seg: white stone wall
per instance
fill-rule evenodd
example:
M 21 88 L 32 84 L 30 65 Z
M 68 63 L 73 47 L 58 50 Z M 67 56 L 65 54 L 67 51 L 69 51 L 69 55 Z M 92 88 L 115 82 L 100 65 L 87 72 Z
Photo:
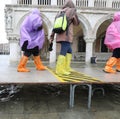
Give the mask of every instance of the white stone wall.
M 90 0 L 88 4 L 89 6 L 86 8 L 79 8 L 81 7 L 77 6 L 77 13 L 80 21 L 80 25 L 83 31 L 84 39 L 86 43 L 86 47 L 85 58 L 86 63 L 89 63 L 90 61 L 90 59 L 93 55 L 93 44 L 96 38 L 98 29 L 102 23 L 109 19 L 111 19 L 114 13 L 115 12 L 120 10 L 110 9 L 105 9 L 91 8 L 93 4 L 93 2 L 94 1 Z M 15 37 L 19 37 L 19 31 L 20 25 L 25 16 L 30 12 L 28 11 L 34 7 L 35 7 L 39 8 L 41 12 L 43 18 L 46 35 L 48 36 L 48 40 L 51 32 L 54 20 L 56 13 L 61 9 L 59 8 L 61 7 L 54 5 L 58 3 L 53 4 L 53 0 L 51 0 L 52 6 L 51 5 L 46 7 L 46 6 L 35 5 L 33 6 L 25 5 L 6 5 L 6 14 L 8 14 L 7 10 L 8 11 L 11 10 L 12 12 L 11 11 L 12 20 L 10 28 L 6 28 L 8 33 L 8 39 L 10 36 Z M 56 43 L 54 43 L 54 45 L 53 49 L 54 49 L 50 54 L 50 62 L 55 62 L 56 60 Z M 16 59 L 14 60 L 18 59 L 18 55 L 16 55 L 17 58 L 16 57 L 11 55 L 11 59 Z M 13 47 L 17 49 L 14 43 L 10 41 L 10 46 L 13 45 Z M 13 1 L 14 3 L 15 4 L 16 1 Z M 12 52 L 12 50 L 9 51 Z M 105 1 L 108 2 L 107 0 Z M 91 6 L 90 8 L 88 7 Z M 19 54 L 18 52 L 17 54 Z M 74 1 L 75 3 L 75 0 Z M 101 1 L 102 3 L 102 0 Z

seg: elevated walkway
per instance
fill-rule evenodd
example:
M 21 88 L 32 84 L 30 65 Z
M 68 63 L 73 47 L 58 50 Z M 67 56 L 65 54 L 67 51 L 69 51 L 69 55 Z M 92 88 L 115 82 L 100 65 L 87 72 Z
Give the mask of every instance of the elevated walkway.
M 74 105 L 74 99 L 75 89 L 78 85 L 79 86 L 83 85 L 88 87 L 88 107 L 90 110 L 91 104 L 91 99 L 93 91 L 93 90 L 92 86 L 95 84 L 100 84 L 98 85 L 105 84 L 119 84 L 120 82 L 120 74 L 118 71 L 116 74 L 112 74 L 104 73 L 102 70 L 104 66 L 104 64 L 93 64 L 87 65 L 78 63 L 74 64 L 72 64 L 72 66 L 75 71 L 73 72 L 68 76 L 59 76 L 55 74 L 55 72 L 54 67 L 48 65 L 48 69 L 44 71 L 38 71 L 34 68 L 36 67 L 27 67 L 32 71 L 30 72 L 17 72 L 17 67 L 15 64 L 14 66 L 9 64 L 7 59 L 8 58 L 3 56 L 0 60 L 0 67 L 1 65 L 0 72 L 0 83 L 1 85 L 10 84 L 65 84 L 70 85 L 70 99 L 69 103 L 70 107 L 73 107 Z

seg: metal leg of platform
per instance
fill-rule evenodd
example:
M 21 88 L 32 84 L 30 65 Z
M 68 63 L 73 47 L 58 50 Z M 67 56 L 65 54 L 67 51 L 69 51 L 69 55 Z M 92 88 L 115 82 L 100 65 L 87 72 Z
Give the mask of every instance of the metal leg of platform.
M 92 95 L 93 97 L 94 92 L 98 90 L 100 90 L 102 92 L 103 96 L 105 96 L 105 92 L 103 87 L 99 87 L 97 88 L 93 88 L 92 91 Z
M 70 97 L 69 104 L 70 108 L 74 107 L 74 100 L 75 88 L 80 85 L 82 85 L 82 84 L 77 84 L 79 85 L 75 84 L 70 84 Z M 86 86 L 88 86 L 88 91 L 89 89 L 88 94 L 88 108 L 89 110 L 91 106 L 91 102 L 92 92 L 92 84 L 84 84 Z
M 74 84 L 70 84 L 70 101 L 69 102 L 70 108 L 74 107 L 74 99 L 75 87 L 78 86 Z
M 92 108 L 91 107 L 91 103 L 92 93 L 92 85 L 90 84 L 85 84 L 87 85 L 89 90 L 88 95 L 88 109 Z

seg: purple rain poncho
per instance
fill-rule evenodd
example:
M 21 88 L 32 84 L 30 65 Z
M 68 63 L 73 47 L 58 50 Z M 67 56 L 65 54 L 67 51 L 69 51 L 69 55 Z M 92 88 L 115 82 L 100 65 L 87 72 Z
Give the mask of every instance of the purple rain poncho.
M 37 46 L 40 48 L 38 49 L 41 49 L 43 45 L 45 37 L 44 34 L 44 30 L 42 29 L 38 31 L 38 29 L 37 31 L 38 27 L 42 26 L 42 19 L 40 15 L 40 11 L 36 8 L 32 10 L 30 14 L 26 17 L 21 25 L 20 30 L 20 46 L 22 47 L 25 41 L 28 41 L 27 49 L 32 49 Z
M 104 43 L 109 49 L 113 50 L 117 48 L 120 48 L 120 12 L 116 12 L 114 15 L 113 21 L 109 26 L 107 29 L 107 30 Z

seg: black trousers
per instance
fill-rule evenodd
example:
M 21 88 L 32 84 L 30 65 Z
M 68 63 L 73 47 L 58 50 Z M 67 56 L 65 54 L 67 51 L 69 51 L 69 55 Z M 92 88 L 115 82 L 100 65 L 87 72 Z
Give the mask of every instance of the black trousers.
M 112 57 L 119 58 L 120 58 L 120 48 L 117 48 L 113 50 L 113 52 Z
M 22 47 L 22 51 L 24 52 L 24 56 L 27 56 L 28 57 L 32 55 L 35 56 L 39 56 L 39 50 L 38 46 L 37 46 L 32 49 L 27 49 L 28 41 L 25 41 Z

